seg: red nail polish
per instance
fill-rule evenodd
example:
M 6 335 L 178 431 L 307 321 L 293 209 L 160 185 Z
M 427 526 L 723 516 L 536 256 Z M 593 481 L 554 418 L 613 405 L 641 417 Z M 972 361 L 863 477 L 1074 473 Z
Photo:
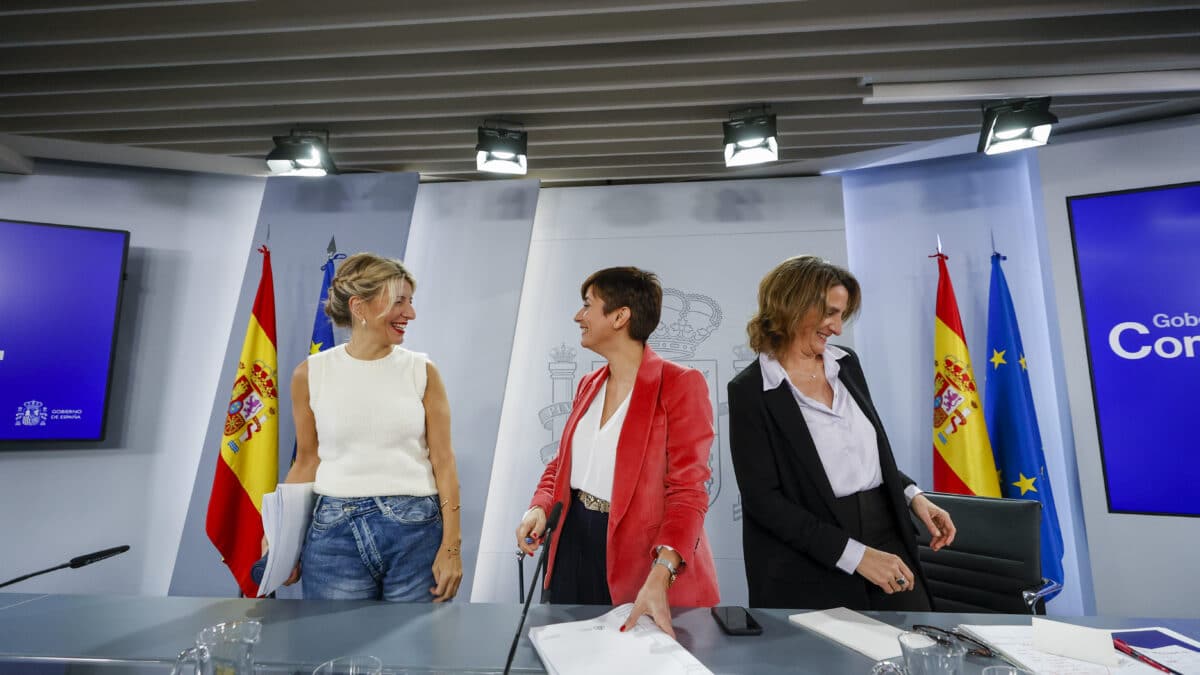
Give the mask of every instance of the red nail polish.
M 620 632 L 625 632 L 626 628 L 624 625 L 620 627 Z

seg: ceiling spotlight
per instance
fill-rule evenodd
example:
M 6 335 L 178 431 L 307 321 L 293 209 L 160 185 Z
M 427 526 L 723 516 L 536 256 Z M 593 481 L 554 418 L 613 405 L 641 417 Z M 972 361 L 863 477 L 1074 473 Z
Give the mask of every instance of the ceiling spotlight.
M 778 146 L 776 126 L 776 116 L 767 112 L 766 105 L 730 114 L 731 119 L 723 123 L 725 163 L 727 167 L 752 165 L 778 160 Z
M 983 104 L 983 122 L 977 151 L 990 155 L 1045 145 L 1051 133 L 1051 125 L 1058 122 L 1058 118 L 1049 111 L 1050 97 L 1011 100 L 990 104 Z
M 337 170 L 328 152 L 328 131 L 302 131 L 292 130 L 288 136 L 273 136 L 275 146 L 265 159 L 272 175 L 285 176 L 304 176 L 317 177 L 329 174 L 337 174 Z
M 478 128 L 477 159 L 477 170 L 484 172 L 514 175 L 525 175 L 527 171 L 527 135 L 526 131 L 493 126 L 482 126 Z

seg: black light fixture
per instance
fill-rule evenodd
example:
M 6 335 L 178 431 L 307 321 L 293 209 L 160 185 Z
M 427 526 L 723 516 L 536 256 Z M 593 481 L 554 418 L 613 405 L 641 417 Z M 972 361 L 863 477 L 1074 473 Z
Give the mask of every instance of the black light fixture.
M 776 124 L 776 116 L 769 113 L 766 105 L 730 112 L 730 120 L 723 123 L 725 166 L 730 167 L 752 165 L 778 160 L 778 146 Z
M 478 137 L 476 162 L 477 170 L 484 172 L 513 175 L 526 175 L 528 166 L 527 153 L 527 133 L 520 129 L 509 128 L 518 125 L 510 122 L 486 121 L 478 129 Z
M 266 157 L 268 167 L 272 175 L 284 175 L 317 177 L 338 172 L 328 151 L 328 143 L 329 135 L 327 130 L 311 131 L 302 131 L 294 129 L 286 136 L 273 136 L 275 147 Z
M 1049 111 L 1050 97 L 1007 100 L 983 105 L 983 122 L 977 151 L 990 155 L 1046 145 L 1051 132 L 1051 125 L 1058 122 L 1058 118 Z

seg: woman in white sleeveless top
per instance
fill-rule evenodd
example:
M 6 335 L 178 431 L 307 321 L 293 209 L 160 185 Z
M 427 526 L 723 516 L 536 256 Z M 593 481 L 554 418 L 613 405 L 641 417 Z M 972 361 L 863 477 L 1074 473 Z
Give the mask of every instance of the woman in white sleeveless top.
M 454 598 L 461 580 L 459 488 L 451 440 L 448 398 L 437 370 L 425 355 L 401 348 L 409 322 L 416 317 L 412 301 L 415 280 L 401 262 L 361 252 L 344 260 L 334 277 L 325 310 L 336 325 L 352 329 L 349 342 L 311 356 L 293 372 L 292 395 L 297 438 L 296 460 L 288 474 L 286 482 L 313 482 L 317 500 L 302 556 L 289 584 L 302 577 L 305 599 L 380 599 L 409 602 L 440 602 Z

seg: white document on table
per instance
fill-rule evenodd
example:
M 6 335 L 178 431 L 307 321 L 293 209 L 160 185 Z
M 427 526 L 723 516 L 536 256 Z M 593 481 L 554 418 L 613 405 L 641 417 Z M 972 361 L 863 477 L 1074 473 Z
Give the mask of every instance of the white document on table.
M 534 627 L 529 630 L 530 639 L 547 672 L 551 675 L 611 675 L 615 673 L 651 673 L 655 675 L 712 675 L 711 671 L 681 645 L 658 628 L 648 616 L 642 616 L 632 629 L 621 633 L 620 628 L 629 617 L 633 605 L 628 602 L 595 619 Z
M 876 661 L 900 657 L 902 653 L 897 639 L 903 630 L 845 608 L 832 609 L 789 615 L 790 621 L 824 636 Z
M 312 482 L 306 483 L 280 483 L 274 492 L 263 495 L 262 504 L 263 527 L 269 546 L 267 561 L 257 596 L 262 597 L 274 591 L 287 580 L 299 559 L 311 518 L 315 499 Z
M 1043 652 L 1112 667 L 1119 666 L 1121 653 L 1114 648 L 1111 631 L 1061 622 L 1039 617 L 1032 617 L 1031 631 L 1033 648 Z
M 1034 630 L 1032 625 L 959 625 L 958 630 L 980 641 L 1023 670 L 1039 675 L 1163 675 L 1159 671 L 1130 657 L 1117 653 L 1117 665 L 1108 666 L 1045 652 L 1034 647 Z

